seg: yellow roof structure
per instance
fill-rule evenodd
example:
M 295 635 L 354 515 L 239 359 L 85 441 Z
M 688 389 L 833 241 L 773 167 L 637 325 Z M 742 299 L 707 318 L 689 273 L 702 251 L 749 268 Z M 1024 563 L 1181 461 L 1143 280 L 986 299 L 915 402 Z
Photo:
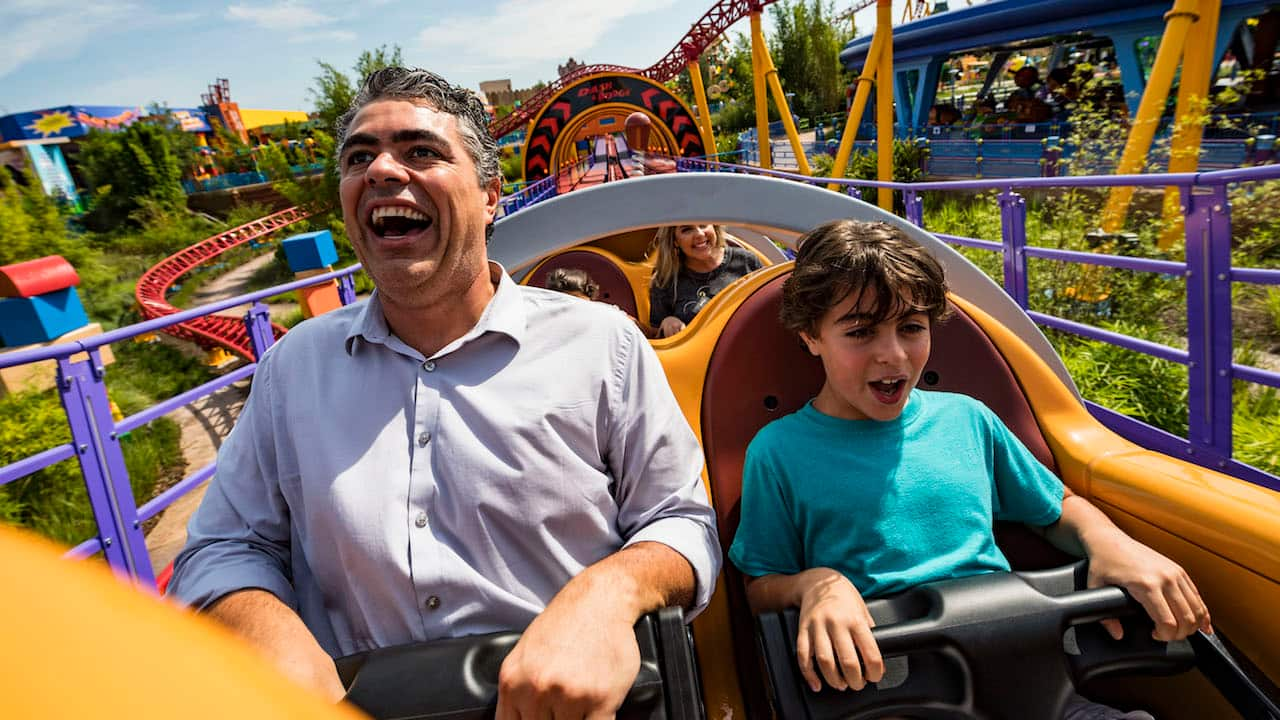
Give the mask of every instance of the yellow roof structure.
M 305 122 L 310 118 L 306 112 L 294 110 L 252 109 L 240 108 L 239 111 L 241 119 L 246 129 L 254 129 L 265 126 L 280 125 L 286 122 Z

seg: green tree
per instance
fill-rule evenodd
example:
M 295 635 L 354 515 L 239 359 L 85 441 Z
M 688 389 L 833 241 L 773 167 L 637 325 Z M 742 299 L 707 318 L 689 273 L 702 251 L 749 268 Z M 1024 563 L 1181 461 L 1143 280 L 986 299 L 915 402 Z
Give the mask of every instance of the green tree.
M 64 256 L 73 266 L 80 267 L 91 264 L 93 252 L 84 242 L 76 240 L 68 231 L 66 220 L 53 199 L 46 195 L 39 181 L 29 172 L 24 171 L 17 182 L 9 173 L 0 169 L 0 226 L 4 231 L 3 242 L 0 242 L 0 266 L 56 254 Z
M 186 196 L 181 185 L 181 168 L 173 147 L 172 130 L 159 123 L 139 122 L 117 132 L 92 132 L 81 141 L 80 150 L 75 159 L 93 194 L 91 209 L 85 220 L 87 226 L 96 230 L 114 229 L 132 221 L 130 216 L 144 205 L 170 209 L 185 207 Z
M 791 101 L 792 113 L 809 116 L 840 110 L 843 102 L 846 84 L 844 71 L 839 62 L 839 51 L 851 36 L 835 18 L 831 3 L 820 0 L 784 0 L 771 8 L 775 31 L 769 41 L 769 49 L 785 93 L 795 94 Z
M 317 60 L 321 73 L 314 78 L 314 86 L 309 90 L 315 101 L 315 109 L 321 129 L 332 135 L 336 132 L 337 121 L 350 106 L 364 78 L 370 73 L 386 67 L 403 65 L 402 51 L 398 45 L 392 45 L 390 49 L 385 45 L 376 49 L 363 51 L 353 65 L 354 77 L 349 77 L 332 64 Z

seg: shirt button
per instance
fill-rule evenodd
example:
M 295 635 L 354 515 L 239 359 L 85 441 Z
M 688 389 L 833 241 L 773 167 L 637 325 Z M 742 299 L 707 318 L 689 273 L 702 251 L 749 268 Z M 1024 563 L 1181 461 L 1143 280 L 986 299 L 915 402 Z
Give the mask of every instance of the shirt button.
M 430 433 L 424 431 L 419 435 L 417 439 L 417 443 L 419 447 L 425 447 L 429 442 L 431 438 Z
M 415 523 L 416 527 L 421 528 L 425 527 L 427 525 L 428 519 L 427 515 L 424 511 L 420 511 L 415 518 Z
M 435 610 L 440 607 L 441 601 L 438 596 L 432 595 L 425 600 L 425 606 L 430 610 Z
M 431 360 L 427 360 L 429 361 L 424 362 L 423 367 L 425 371 L 429 372 L 433 372 L 436 366 L 435 362 Z

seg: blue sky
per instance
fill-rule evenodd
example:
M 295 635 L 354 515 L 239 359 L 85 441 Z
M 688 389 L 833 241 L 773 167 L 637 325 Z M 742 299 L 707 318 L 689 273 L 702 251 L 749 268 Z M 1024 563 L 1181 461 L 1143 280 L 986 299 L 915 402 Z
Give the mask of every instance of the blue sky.
M 144 105 L 160 101 L 172 107 L 196 107 L 207 85 L 220 76 L 229 78 L 233 99 L 243 107 L 311 110 L 309 91 L 320 59 L 348 72 L 360 51 L 384 44 L 401 46 L 406 63 L 433 69 L 457 83 L 476 89 L 481 80 L 509 78 L 517 88 L 556 77 L 556 67 L 568 58 L 644 68 L 659 60 L 711 6 L 714 0 L 368 0 L 232 0 L 180 3 L 149 0 L 2 0 L 0 10 L 0 115 L 62 105 Z M 868 31 L 874 20 L 874 9 L 858 14 L 859 27 Z M 836 11 L 851 7 L 853 0 L 835 0 Z M 732 31 L 748 32 L 748 22 L 743 19 Z M 895 19 L 901 17 L 901 0 L 895 0 Z

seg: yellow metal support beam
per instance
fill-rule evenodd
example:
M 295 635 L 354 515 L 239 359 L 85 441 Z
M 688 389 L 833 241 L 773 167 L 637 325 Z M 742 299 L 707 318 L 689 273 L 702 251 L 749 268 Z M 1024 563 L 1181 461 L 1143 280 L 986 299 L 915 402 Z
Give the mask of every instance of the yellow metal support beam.
M 688 69 L 694 93 L 699 115 L 699 128 L 706 155 L 711 156 L 717 153 L 711 122 L 711 115 L 700 68 L 698 61 L 695 59 L 688 64 Z
M 1176 0 L 1172 9 L 1165 15 L 1166 25 L 1137 113 L 1132 124 L 1128 140 L 1116 172 L 1121 175 L 1141 172 L 1163 112 L 1170 88 L 1181 58 L 1188 34 L 1197 17 L 1198 0 Z M 1133 187 L 1117 187 L 1110 192 L 1101 227 L 1108 233 L 1121 230 L 1134 191 Z
M 893 67 L 893 51 L 891 9 L 891 0 L 878 0 L 877 5 L 877 35 L 884 33 L 884 42 L 879 58 L 879 67 L 877 71 L 877 151 L 878 179 L 883 182 L 893 181 L 894 104 L 893 95 L 894 72 Z M 878 196 L 879 206 L 889 212 L 893 212 L 893 191 L 888 188 L 879 188 Z
M 1198 15 L 1186 42 L 1179 85 L 1168 173 L 1193 172 L 1197 170 L 1204 124 L 1208 111 L 1208 95 L 1214 69 L 1215 47 L 1220 11 L 1220 0 L 1199 0 Z M 1158 244 L 1162 250 L 1167 250 L 1185 235 L 1181 194 L 1176 186 L 1165 189 L 1164 204 L 1164 228 Z
M 854 141 L 870 95 L 871 85 L 875 80 L 881 54 L 885 45 L 885 34 L 877 24 L 862 71 L 858 79 L 855 95 L 831 171 L 831 178 L 843 178 L 847 169 Z M 829 183 L 828 188 L 833 191 L 839 189 L 838 185 Z M 880 4 L 888 5 L 892 0 L 878 0 Z
M 808 176 L 812 175 L 811 169 L 792 116 L 775 67 L 773 63 L 766 44 L 761 42 L 761 60 L 765 70 L 766 81 L 780 115 L 784 127 L 795 156 L 800 173 Z
M 757 129 L 757 139 L 760 167 L 768 169 L 772 168 L 768 124 L 766 83 L 762 52 L 764 45 L 760 11 L 750 12 L 750 22 L 752 43 L 753 90 Z

